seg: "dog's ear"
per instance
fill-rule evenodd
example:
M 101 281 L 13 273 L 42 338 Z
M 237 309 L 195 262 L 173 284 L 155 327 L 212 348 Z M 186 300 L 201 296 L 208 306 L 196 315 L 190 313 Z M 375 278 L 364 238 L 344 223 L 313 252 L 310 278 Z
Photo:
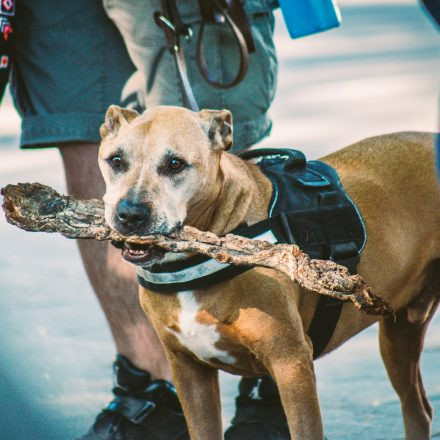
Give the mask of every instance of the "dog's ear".
M 109 136 L 116 136 L 121 126 L 128 123 L 137 117 L 140 114 L 134 110 L 123 108 L 116 105 L 111 105 L 108 109 L 105 116 L 105 120 L 100 129 L 100 133 L 102 140 Z
M 199 112 L 199 115 L 202 121 L 202 127 L 209 139 L 211 146 L 214 150 L 223 150 L 227 151 L 231 149 L 233 140 L 232 113 L 228 110 L 210 110 L 204 109 Z

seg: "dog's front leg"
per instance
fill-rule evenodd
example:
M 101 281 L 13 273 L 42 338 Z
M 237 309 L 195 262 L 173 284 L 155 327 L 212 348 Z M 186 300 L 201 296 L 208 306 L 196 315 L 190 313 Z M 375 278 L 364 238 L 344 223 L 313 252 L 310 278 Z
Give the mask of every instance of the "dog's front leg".
M 209 367 L 202 364 L 185 354 L 180 352 L 167 352 L 170 363 L 171 371 L 178 395 L 189 429 L 191 440 L 223 440 L 221 417 L 221 408 L 218 378 L 218 370 Z
M 312 360 L 306 357 L 302 358 L 296 358 L 290 359 L 283 358 L 275 360 L 271 364 L 271 373 L 278 386 L 282 402 L 286 415 L 292 440 L 320 440 L 324 439 L 322 422 L 317 392 Z

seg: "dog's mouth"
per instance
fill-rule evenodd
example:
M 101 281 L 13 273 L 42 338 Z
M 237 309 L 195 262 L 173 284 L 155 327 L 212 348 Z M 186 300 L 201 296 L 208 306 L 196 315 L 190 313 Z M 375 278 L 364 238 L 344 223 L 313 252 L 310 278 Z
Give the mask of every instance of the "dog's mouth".
M 143 266 L 151 266 L 163 260 L 167 251 L 157 246 L 150 244 L 149 245 L 145 244 L 132 243 L 124 241 L 112 241 L 112 245 L 119 249 L 121 249 L 123 258 L 127 261 L 133 264 Z M 161 232 L 159 234 L 171 238 L 182 229 L 182 222 L 165 233 Z M 152 232 L 150 235 L 154 235 Z
M 164 258 L 166 251 L 156 246 L 152 245 L 148 245 L 148 246 L 124 242 L 125 243 L 114 243 L 114 245 L 122 250 L 122 257 L 127 261 L 133 264 L 138 265 L 151 265 L 157 263 Z

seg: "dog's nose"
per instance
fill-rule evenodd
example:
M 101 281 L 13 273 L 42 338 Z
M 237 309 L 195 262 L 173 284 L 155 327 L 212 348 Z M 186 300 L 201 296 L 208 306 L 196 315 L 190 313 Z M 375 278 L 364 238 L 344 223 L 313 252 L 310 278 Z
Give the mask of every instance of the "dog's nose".
M 122 199 L 118 204 L 116 210 L 117 219 L 121 224 L 124 228 L 131 230 L 136 230 L 147 221 L 149 214 L 149 207 L 145 204 L 139 203 L 135 203 L 127 199 Z

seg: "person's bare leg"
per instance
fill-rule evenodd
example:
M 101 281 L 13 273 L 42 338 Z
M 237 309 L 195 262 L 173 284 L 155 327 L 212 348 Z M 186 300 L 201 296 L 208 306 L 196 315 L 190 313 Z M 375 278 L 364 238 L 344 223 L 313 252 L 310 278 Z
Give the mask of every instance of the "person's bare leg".
M 124 355 L 138 368 L 149 371 L 154 379 L 163 379 L 170 380 L 169 367 L 163 349 L 151 324 L 140 307 L 138 296 L 138 289 L 134 267 L 123 261 L 119 251 L 109 244 L 90 240 L 78 240 L 78 244 L 84 265 L 90 281 L 96 293 L 111 329 L 118 353 Z M 97 163 L 98 143 L 72 143 L 60 145 L 61 156 L 64 164 L 68 193 L 78 199 L 102 198 L 105 190 L 105 186 Z

